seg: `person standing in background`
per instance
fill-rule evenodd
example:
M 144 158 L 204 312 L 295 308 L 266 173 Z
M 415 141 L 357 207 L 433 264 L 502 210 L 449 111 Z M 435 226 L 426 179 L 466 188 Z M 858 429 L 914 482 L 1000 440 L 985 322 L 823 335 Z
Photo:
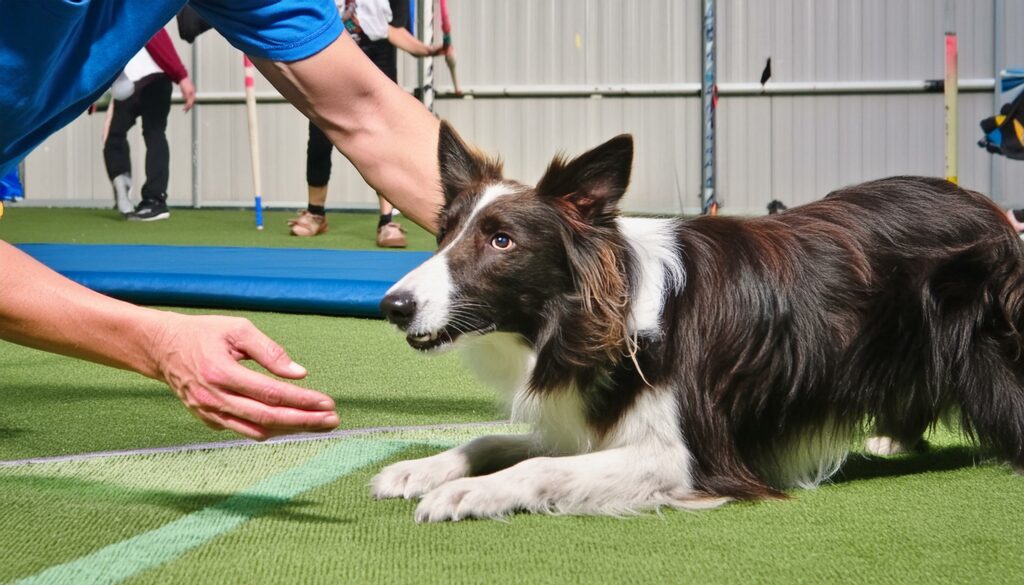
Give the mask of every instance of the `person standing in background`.
M 167 121 L 170 110 L 172 83 L 178 83 L 185 101 L 184 112 L 190 111 L 195 101 L 195 88 L 166 30 L 161 28 L 128 63 L 112 89 L 115 99 L 110 102 L 113 112 L 108 131 L 104 139 L 104 159 L 107 173 L 113 187 L 116 208 L 130 221 L 154 221 L 168 219 L 170 215 L 167 203 L 170 152 L 166 134 Z M 142 120 L 142 132 L 146 148 L 145 170 L 146 180 L 141 189 L 141 200 L 137 207 L 131 204 L 132 172 L 127 134 L 140 116 Z
M 346 30 L 364 53 L 388 78 L 397 84 L 397 49 L 401 49 L 416 57 L 423 57 L 443 54 L 445 50 L 443 45 L 432 48 L 419 41 L 407 29 L 409 14 L 408 0 L 336 0 Z M 311 120 L 307 148 L 307 169 L 308 207 L 288 222 L 292 236 L 311 237 L 327 232 L 328 227 L 325 208 L 331 166 L 332 142 Z M 378 247 L 399 248 L 407 246 L 404 231 L 398 223 L 393 221 L 394 207 L 378 192 L 380 213 L 376 239 Z

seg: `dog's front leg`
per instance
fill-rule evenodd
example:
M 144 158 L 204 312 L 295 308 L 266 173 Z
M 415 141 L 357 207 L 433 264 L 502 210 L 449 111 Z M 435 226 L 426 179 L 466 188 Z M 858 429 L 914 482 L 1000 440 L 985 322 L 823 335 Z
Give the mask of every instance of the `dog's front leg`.
M 446 483 L 428 493 L 416 509 L 416 521 L 423 522 L 451 520 L 456 521 L 467 518 L 499 518 L 516 511 L 570 514 L 624 514 L 666 506 L 693 508 L 711 507 L 724 503 L 728 499 L 703 497 L 693 492 L 687 453 L 682 447 L 643 448 L 632 446 L 574 456 L 533 458 L 491 475 L 460 479 Z
M 379 499 L 400 497 L 408 499 L 420 496 L 445 483 L 460 478 L 490 473 L 512 466 L 529 457 L 541 454 L 538 441 L 534 435 L 494 435 L 479 438 L 460 446 L 430 457 L 399 462 L 386 467 L 372 480 L 372 495 Z

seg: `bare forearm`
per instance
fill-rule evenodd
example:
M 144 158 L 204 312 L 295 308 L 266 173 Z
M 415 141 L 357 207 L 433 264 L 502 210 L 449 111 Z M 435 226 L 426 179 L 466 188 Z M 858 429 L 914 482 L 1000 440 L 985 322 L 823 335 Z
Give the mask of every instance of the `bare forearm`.
M 238 360 L 251 358 L 278 376 L 293 379 L 304 378 L 306 369 L 292 361 L 285 350 L 243 318 L 211 316 L 191 316 L 139 307 L 97 294 L 55 273 L 13 247 L 0 240 L 0 339 L 133 371 L 164 381 L 195 416 L 212 428 L 229 429 L 258 440 L 289 432 L 330 430 L 339 424 L 333 401 L 325 395 L 265 376 L 240 365 Z
M 400 49 L 414 56 L 421 57 L 426 57 L 436 53 L 433 49 L 412 35 L 407 29 L 393 26 L 389 26 L 388 33 L 388 39 L 391 44 Z
M 437 156 L 439 122 L 430 112 L 377 69 L 347 35 L 343 36 L 319 53 L 303 61 L 284 63 L 255 60 L 256 65 L 283 95 L 319 126 L 339 149 L 354 165 L 369 185 L 382 194 L 408 217 L 431 232 L 436 231 L 435 221 L 442 202 Z
M 20 344 L 138 372 L 151 377 L 158 377 L 157 365 L 149 350 L 162 329 L 163 313 L 139 307 L 98 294 L 59 275 L 5 242 L 0 243 L 0 338 Z

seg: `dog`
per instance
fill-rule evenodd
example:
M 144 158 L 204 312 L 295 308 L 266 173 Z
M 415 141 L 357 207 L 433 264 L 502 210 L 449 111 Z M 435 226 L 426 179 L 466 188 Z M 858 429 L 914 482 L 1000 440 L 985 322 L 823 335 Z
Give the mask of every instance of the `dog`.
M 616 207 L 629 182 L 633 155 L 632 137 L 620 135 L 572 160 L 556 157 L 534 188 L 502 177 L 501 164 L 471 149 L 446 122 L 439 133 L 439 163 L 445 202 L 438 219 L 437 253 L 394 285 L 381 303 L 382 311 L 417 351 L 434 352 L 459 346 L 469 368 L 505 396 L 514 420 L 531 422 L 530 434 L 483 437 L 435 456 L 388 465 L 372 480 L 375 498 L 421 498 L 414 515 L 419 522 L 501 517 L 517 512 L 618 515 L 666 507 L 702 510 L 730 501 L 784 498 L 790 488 L 815 486 L 831 477 L 866 436 L 869 450 L 883 455 L 916 448 L 929 428 L 947 418 L 957 419 L 967 434 L 1020 470 L 1024 465 L 1024 248 L 998 207 L 983 196 L 939 179 L 899 176 L 841 189 L 818 201 L 761 218 L 700 217 L 693 219 L 623 218 Z

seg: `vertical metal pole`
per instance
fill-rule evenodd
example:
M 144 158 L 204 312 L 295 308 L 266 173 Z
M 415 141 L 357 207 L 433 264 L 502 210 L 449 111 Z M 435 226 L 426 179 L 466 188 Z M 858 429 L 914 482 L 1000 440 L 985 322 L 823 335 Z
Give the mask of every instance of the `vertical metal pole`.
M 703 130 L 701 187 L 701 206 L 703 214 L 717 215 L 718 205 L 715 187 L 715 112 L 717 103 L 715 48 L 715 16 L 716 0 L 703 0 L 703 65 L 702 88 L 702 126 Z
M 1001 106 L 1002 97 L 1000 84 L 1002 71 L 1005 67 L 1004 58 L 1005 30 L 1005 0 L 995 0 L 994 5 L 993 29 L 994 63 L 993 114 L 998 113 Z M 1001 160 L 998 156 L 990 155 L 990 196 L 994 202 L 1002 202 L 1003 181 Z
M 192 176 L 191 195 L 192 207 L 197 209 L 201 207 L 200 182 L 200 148 L 199 135 L 200 131 L 199 116 L 202 106 L 196 103 L 191 112 L 191 170 Z M 192 45 L 191 68 L 190 74 L 194 83 L 198 83 L 199 45 L 199 39 L 195 38 Z
M 955 18 L 955 0 L 946 0 L 945 7 L 945 79 L 944 84 L 946 135 L 946 154 L 945 175 L 947 180 L 953 183 L 958 183 L 958 51 Z
M 425 57 L 418 60 L 418 84 L 420 88 L 422 103 L 433 113 L 435 93 L 433 79 L 433 57 Z M 419 37 L 421 41 L 429 46 L 433 46 L 434 42 L 433 7 L 433 0 L 419 0 L 417 15 Z

